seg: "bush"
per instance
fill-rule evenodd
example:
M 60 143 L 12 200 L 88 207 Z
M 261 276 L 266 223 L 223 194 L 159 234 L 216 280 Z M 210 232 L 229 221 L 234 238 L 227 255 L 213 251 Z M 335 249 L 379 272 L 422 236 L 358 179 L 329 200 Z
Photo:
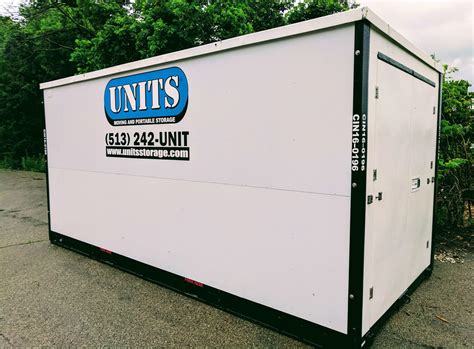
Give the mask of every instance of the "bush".
M 26 171 L 41 172 L 45 172 L 46 170 L 46 165 L 45 161 L 44 156 L 40 155 L 36 156 L 31 157 L 31 156 L 22 157 L 21 162 L 21 169 Z
M 466 208 L 470 208 L 474 200 L 473 145 L 474 121 L 472 106 L 474 94 L 469 91 L 470 83 L 464 80 L 454 80 L 449 76 L 457 69 L 450 69 L 445 65 L 445 79 L 443 83 L 442 117 L 440 133 L 440 143 L 438 169 L 437 225 L 444 229 L 472 225 L 470 214 L 464 215 Z

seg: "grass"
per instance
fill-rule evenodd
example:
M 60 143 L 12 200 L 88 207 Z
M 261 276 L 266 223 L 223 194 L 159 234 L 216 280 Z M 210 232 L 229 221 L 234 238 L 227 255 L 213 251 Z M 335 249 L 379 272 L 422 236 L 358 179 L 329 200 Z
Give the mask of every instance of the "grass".
M 45 161 L 44 156 L 40 155 L 36 157 L 25 156 L 27 157 L 22 157 L 21 163 L 22 169 L 26 171 L 41 172 L 45 172 L 46 168 L 46 164 Z
M 8 156 L 4 156 L 4 158 L 0 160 L 0 168 L 21 170 L 37 172 L 45 172 L 46 166 L 45 160 L 43 155 L 38 155 L 36 156 L 26 156 L 22 157 L 20 161 Z

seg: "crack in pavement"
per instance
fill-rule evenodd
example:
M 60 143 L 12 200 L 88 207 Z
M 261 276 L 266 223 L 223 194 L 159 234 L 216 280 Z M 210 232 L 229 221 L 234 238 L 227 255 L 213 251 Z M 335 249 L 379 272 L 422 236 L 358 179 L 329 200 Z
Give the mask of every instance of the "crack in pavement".
M 20 220 L 25 221 L 31 223 L 33 223 L 33 226 L 36 226 L 47 225 L 48 223 L 30 216 L 24 216 L 22 217 L 16 217 L 14 218 L 19 218 Z
M 39 204 L 34 206 L 23 208 L 9 208 L 11 209 L 5 208 L 0 208 L 0 212 L 7 213 L 16 213 L 33 209 L 34 209 L 45 206 L 43 204 Z
M 49 241 L 49 239 L 45 239 L 43 240 L 39 240 L 31 241 L 15 244 L 3 246 L 0 246 L 0 249 L 4 249 L 5 248 L 18 246 L 31 244 L 36 243 L 42 242 Z M 0 334 L 1 336 L 1 332 Z
M 0 212 L 1 213 L 3 213 L 3 215 L 10 218 L 17 219 L 28 222 L 33 223 L 37 223 L 32 225 L 34 226 L 47 225 L 48 223 L 46 222 L 30 216 L 21 216 L 14 214 L 22 211 L 22 210 L 17 211 L 15 210 L 13 211 L 6 211 Z

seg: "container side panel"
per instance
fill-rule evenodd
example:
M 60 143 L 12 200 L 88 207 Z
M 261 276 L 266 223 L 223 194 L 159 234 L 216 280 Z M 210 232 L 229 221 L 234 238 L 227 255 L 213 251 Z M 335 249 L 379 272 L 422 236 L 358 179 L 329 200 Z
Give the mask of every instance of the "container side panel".
M 329 30 L 227 51 L 181 61 L 176 65 L 187 77 L 189 99 L 185 115 L 179 123 L 123 126 L 111 126 L 104 112 L 104 90 L 111 79 L 128 75 L 116 75 L 45 90 L 45 106 L 47 122 L 52 230 L 228 292 L 291 314 L 343 333 L 347 333 L 347 314 L 350 190 L 350 161 L 354 27 L 349 25 Z M 106 156 L 106 146 L 123 142 L 130 148 L 137 142 L 137 148 L 169 147 L 170 137 L 187 148 L 187 153 L 178 161 L 167 159 L 129 158 Z M 127 108 L 140 107 L 140 97 L 132 92 L 142 87 L 128 85 Z M 171 68 L 163 65 L 132 72 L 133 74 Z M 173 103 L 173 99 L 161 99 L 162 105 Z M 168 144 L 159 145 L 164 139 L 168 136 Z
M 369 150 L 367 188 L 367 194 L 373 196 L 373 202 L 367 206 L 363 325 L 364 333 L 378 320 L 430 264 L 431 250 L 434 186 L 434 164 L 436 156 L 438 73 L 373 30 L 371 38 L 371 55 L 369 109 Z
M 351 111 L 353 26 L 332 30 L 225 52 L 181 62 L 179 66 L 186 74 L 189 86 L 189 104 L 184 118 L 178 124 L 113 127 L 107 123 L 104 113 L 104 90 L 110 78 L 103 78 L 44 91 L 50 120 L 48 141 L 53 153 L 50 159 L 50 167 L 179 179 L 320 193 L 346 196 L 350 196 L 350 155 L 344 147 L 350 145 L 350 119 Z M 131 143 L 135 140 L 132 134 L 151 131 L 156 133 L 162 131 L 180 131 L 189 132 L 187 139 L 190 149 L 190 161 L 155 161 L 105 158 L 105 134 L 111 132 L 131 132 Z
M 57 169 L 52 169 L 50 173 L 52 212 L 54 212 L 53 230 L 63 232 L 74 238 L 197 281 L 236 295 L 342 332 L 346 327 L 348 248 L 348 215 L 350 203 L 348 198 L 333 196 L 194 182 Z M 338 212 L 339 218 L 334 220 L 334 212 Z

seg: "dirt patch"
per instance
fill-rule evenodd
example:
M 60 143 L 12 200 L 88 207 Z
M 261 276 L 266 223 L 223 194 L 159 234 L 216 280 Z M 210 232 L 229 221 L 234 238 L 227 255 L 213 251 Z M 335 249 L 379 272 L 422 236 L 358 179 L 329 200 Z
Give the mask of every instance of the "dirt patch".
M 470 227 L 455 229 L 448 231 L 442 231 L 435 236 L 435 254 L 434 256 L 435 260 L 445 263 L 464 263 L 465 259 L 468 255 L 473 253 L 474 237 L 474 230 Z

